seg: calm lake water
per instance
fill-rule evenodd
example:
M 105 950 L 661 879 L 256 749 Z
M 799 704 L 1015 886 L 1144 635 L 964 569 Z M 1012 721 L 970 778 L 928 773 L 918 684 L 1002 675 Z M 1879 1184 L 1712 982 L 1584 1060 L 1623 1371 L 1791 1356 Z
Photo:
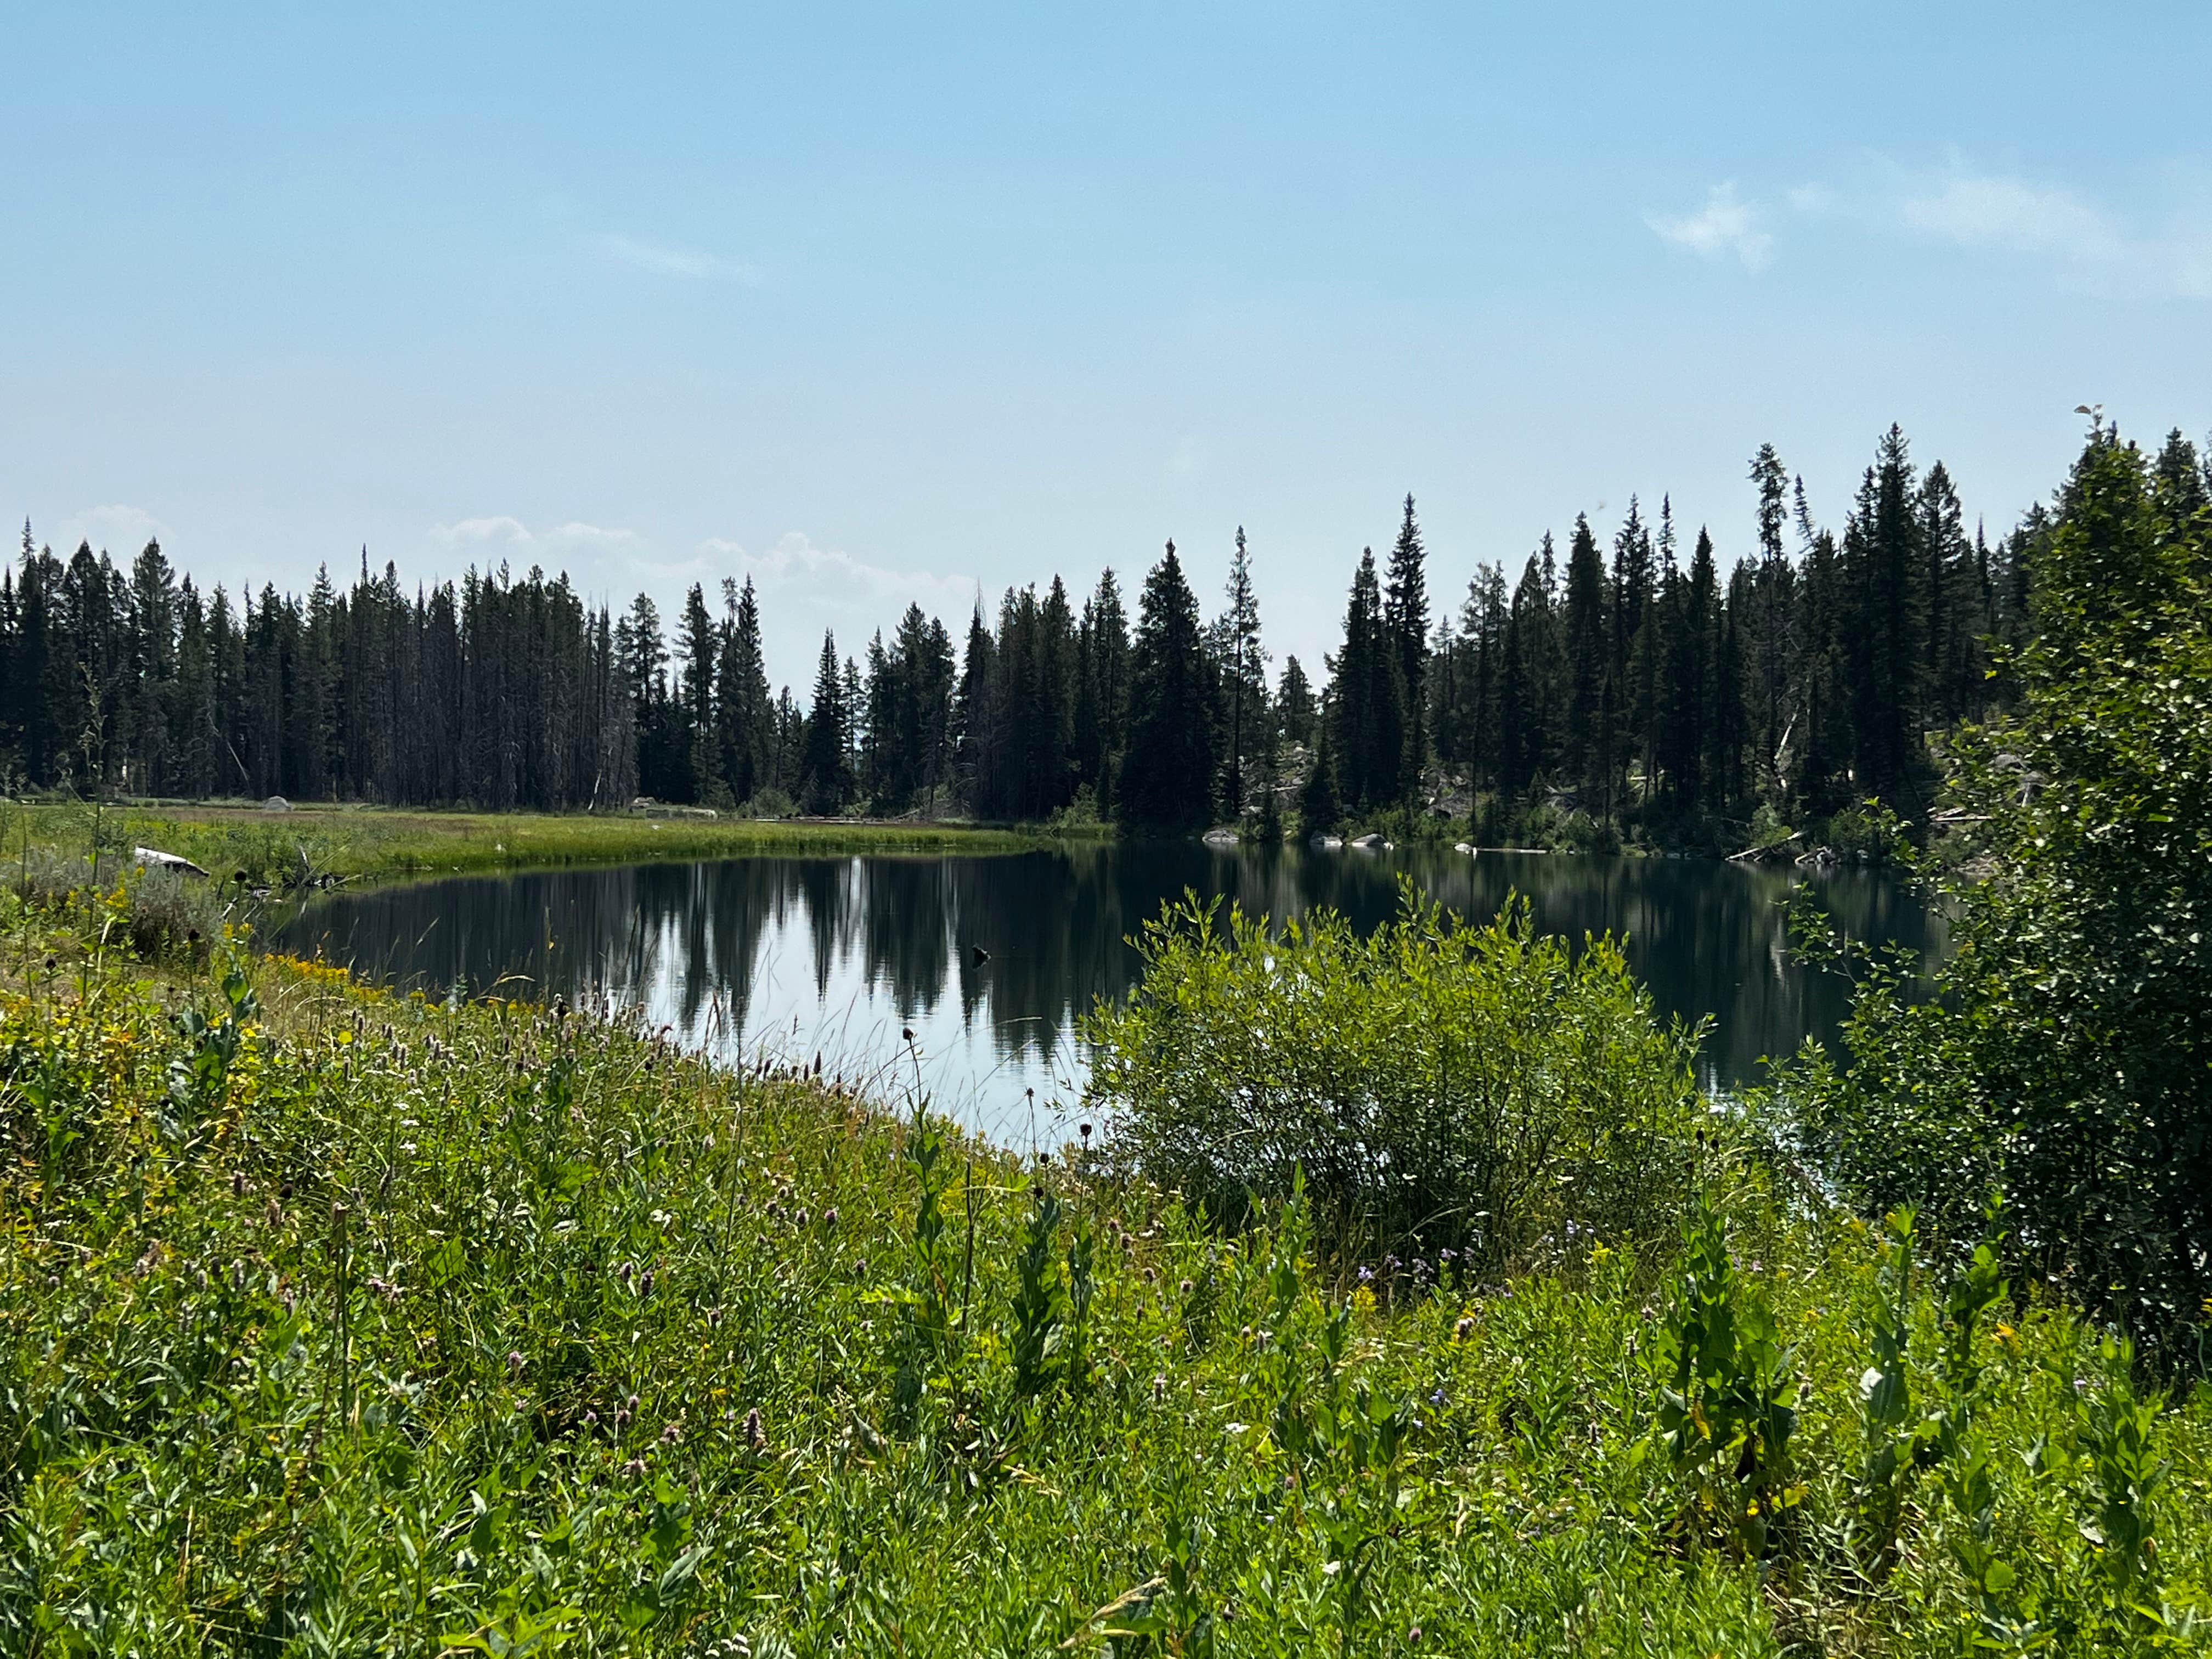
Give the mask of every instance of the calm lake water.
M 276 923 L 265 935 L 274 949 L 322 957 L 387 984 L 514 995 L 609 994 L 720 1058 L 823 1055 L 828 1072 L 911 1086 L 901 1028 L 916 1032 L 922 1082 L 939 1106 L 1007 1142 L 1058 1144 L 1075 1105 L 1083 1071 L 1073 1023 L 1098 999 L 1124 995 L 1138 970 L 1125 939 L 1187 889 L 1279 918 L 1326 904 L 1369 927 L 1391 915 L 1401 872 L 1462 915 L 1487 920 L 1512 891 L 1529 896 L 1539 927 L 1574 938 L 1606 929 L 1627 935 L 1629 958 L 1664 1013 L 1716 1021 L 1705 1050 L 1705 1083 L 1723 1089 L 1759 1080 L 1760 1056 L 1790 1053 L 1808 1034 L 1831 1039 L 1847 998 L 1843 981 L 1795 965 L 1780 910 L 1793 875 L 1710 861 L 1405 850 L 1224 849 L 1174 843 L 1086 846 L 994 856 L 771 857 L 453 878 L 325 896 Z M 1818 881 L 1824 903 L 1856 936 L 1929 948 L 1929 924 L 1917 900 L 1887 877 L 1845 869 Z

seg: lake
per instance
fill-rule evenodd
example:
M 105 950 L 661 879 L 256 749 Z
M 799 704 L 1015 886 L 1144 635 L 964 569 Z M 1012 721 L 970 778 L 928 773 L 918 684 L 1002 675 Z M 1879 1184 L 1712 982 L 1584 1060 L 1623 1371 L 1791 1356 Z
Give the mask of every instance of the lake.
M 1328 905 L 1369 927 L 1392 914 L 1401 874 L 1462 915 L 1487 920 L 1512 891 L 1528 896 L 1539 927 L 1574 938 L 1608 929 L 1627 936 L 1627 956 L 1664 1014 L 1716 1022 L 1703 1054 L 1706 1086 L 1726 1090 L 1759 1080 L 1759 1057 L 1793 1052 L 1808 1035 L 1831 1041 L 1848 1000 L 1844 982 L 1794 963 L 1780 908 L 1796 872 L 1701 860 L 1486 853 L 1474 858 L 1435 847 L 1380 852 L 1144 843 L 1080 845 L 999 855 L 766 857 L 448 878 L 325 895 L 272 921 L 263 936 L 271 949 L 325 957 L 377 982 L 473 994 L 612 996 L 699 1049 L 732 1061 L 771 1053 L 878 1085 L 912 1086 L 917 1070 L 899 1033 L 915 1031 L 921 1083 L 939 1108 L 1011 1145 L 1057 1144 L 1067 1131 L 1083 1076 L 1073 1024 L 1098 998 L 1124 995 L 1139 965 L 1125 939 L 1188 889 L 1279 918 Z M 1929 949 L 1931 928 L 1920 901 L 1888 876 L 1844 868 L 1815 879 L 1823 902 L 1855 936 Z

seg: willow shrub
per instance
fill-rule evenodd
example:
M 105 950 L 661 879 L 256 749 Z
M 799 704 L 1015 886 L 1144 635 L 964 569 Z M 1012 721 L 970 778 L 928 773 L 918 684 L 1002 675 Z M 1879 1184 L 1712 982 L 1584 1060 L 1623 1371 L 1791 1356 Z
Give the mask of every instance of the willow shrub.
M 1365 938 L 1341 916 L 1324 910 L 1279 927 L 1193 901 L 1165 909 L 1137 941 L 1146 971 L 1127 1005 L 1099 1007 L 1088 1020 L 1091 1103 L 1112 1118 L 1117 1152 L 1139 1170 L 1233 1225 L 1260 1205 L 1285 1197 L 1301 1168 L 1328 1243 L 1349 1252 L 1453 1250 L 1483 1269 L 1524 1263 L 1585 1234 L 1619 1240 L 1671 1236 L 1696 1179 L 1705 1113 L 1693 1080 L 1698 1030 L 1661 1024 L 1611 937 L 1586 939 L 1579 949 L 1534 931 L 1526 900 L 1512 900 L 1488 926 L 1472 926 L 1419 896 L 1406 884 L 1396 918 Z

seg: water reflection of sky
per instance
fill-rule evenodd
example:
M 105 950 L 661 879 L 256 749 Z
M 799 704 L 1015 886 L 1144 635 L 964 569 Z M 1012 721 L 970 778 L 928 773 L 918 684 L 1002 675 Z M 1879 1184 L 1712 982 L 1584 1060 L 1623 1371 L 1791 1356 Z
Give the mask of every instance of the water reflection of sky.
M 1757 1081 L 1759 1056 L 1792 1051 L 1806 1035 L 1829 1036 L 1844 1007 L 1844 987 L 1795 964 L 1779 907 L 1791 876 L 1704 861 L 1487 854 L 1474 859 L 1433 848 L 1382 854 L 1135 844 L 1070 848 L 995 857 L 769 858 L 459 878 L 331 896 L 278 924 L 270 937 L 278 949 L 317 952 L 387 982 L 532 995 L 606 994 L 722 1059 L 793 1058 L 884 1086 L 911 1088 L 916 1076 L 940 1108 L 1012 1144 L 1060 1139 L 1080 1087 L 1073 1022 L 1099 998 L 1123 995 L 1136 971 L 1124 939 L 1187 890 L 1279 917 L 1327 904 L 1370 927 L 1392 912 L 1401 874 L 1462 914 L 1488 918 L 1511 891 L 1528 895 L 1540 927 L 1572 937 L 1609 929 L 1629 933 L 1629 956 L 1664 1016 L 1716 1018 L 1705 1053 L 1709 1086 Z M 1846 871 L 1822 882 L 1822 898 L 1855 935 L 1924 946 L 1926 928 L 1919 904 L 1893 882 Z

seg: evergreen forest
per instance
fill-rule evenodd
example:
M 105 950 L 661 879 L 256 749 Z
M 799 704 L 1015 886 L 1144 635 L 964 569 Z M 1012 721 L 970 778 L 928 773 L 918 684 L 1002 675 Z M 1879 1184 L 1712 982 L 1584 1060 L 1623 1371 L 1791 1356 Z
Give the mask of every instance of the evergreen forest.
M 24 528 L 20 563 L 0 578 L 0 767 L 15 789 L 165 799 L 269 797 L 555 811 L 622 808 L 639 797 L 768 815 L 967 816 L 997 822 L 1099 819 L 1151 831 L 1346 824 L 1462 825 L 1477 839 L 1734 847 L 1878 802 L 1912 819 L 1930 809 L 1941 734 L 2015 695 L 1997 664 L 2034 634 L 2033 557 L 2054 521 L 2040 504 L 2000 535 L 1970 521 L 1943 464 L 1918 467 L 1895 427 L 1881 437 L 1839 527 L 1824 524 L 1771 445 L 1750 459 L 1756 543 L 1732 550 L 1634 499 L 1617 526 L 1577 516 L 1561 543 L 1547 532 L 1519 567 L 1478 562 L 1455 604 L 1437 586 L 1412 495 L 1383 557 L 1363 549 L 1352 572 L 1339 648 L 1318 665 L 1273 661 L 1263 638 L 1255 557 L 1238 531 L 1219 611 L 1208 617 L 1173 542 L 1128 599 L 1111 568 L 1079 601 L 1059 575 L 978 605 L 960 636 L 915 605 L 854 653 L 826 635 L 805 699 L 768 681 L 762 609 L 751 582 L 692 586 L 672 626 L 645 593 L 619 614 L 587 602 L 565 576 L 491 569 L 409 591 L 395 566 L 362 563 L 346 588 L 322 569 L 305 595 L 203 587 L 151 542 L 124 567 L 84 544 L 64 559 Z M 2175 430 L 2146 464 L 2166 509 L 2180 520 L 2212 497 L 2212 459 Z

